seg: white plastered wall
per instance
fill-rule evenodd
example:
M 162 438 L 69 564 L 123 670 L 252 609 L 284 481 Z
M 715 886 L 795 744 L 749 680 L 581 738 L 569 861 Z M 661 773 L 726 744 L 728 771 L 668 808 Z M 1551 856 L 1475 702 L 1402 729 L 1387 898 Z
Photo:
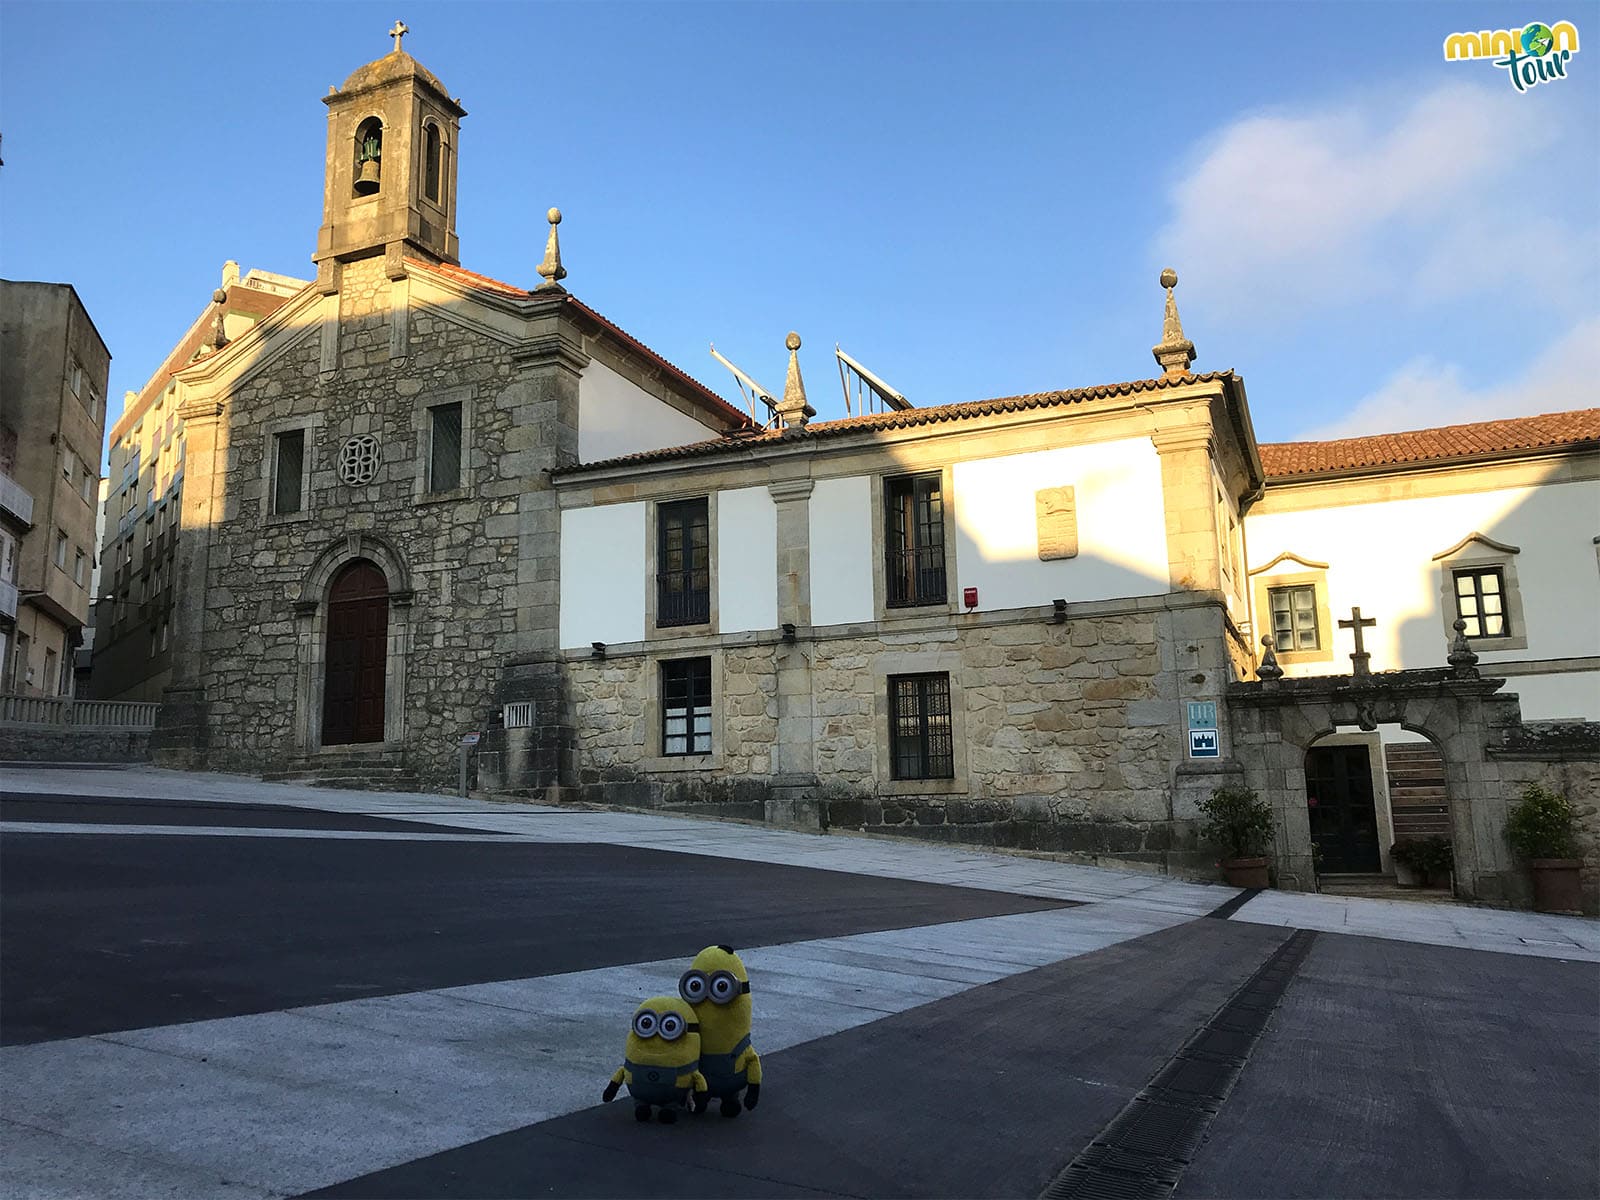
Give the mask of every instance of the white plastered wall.
M 872 621 L 874 614 L 873 572 L 876 566 L 873 553 L 871 479 L 864 476 L 817 480 L 810 498 L 810 594 L 812 623 L 817 626 Z
M 720 430 L 696 420 L 640 388 L 598 360 L 591 360 L 579 378 L 579 460 L 593 462 L 624 455 L 694 443 L 718 436 Z
M 1167 593 L 1170 587 L 1160 459 L 1149 438 L 1135 438 L 957 463 L 953 469 L 952 523 L 960 578 L 949 580 L 953 589 L 977 586 L 981 610 L 1046 605 L 1058 597 L 1073 602 Z M 1075 492 L 1079 548 L 1076 557 L 1041 561 L 1038 556 L 1036 491 L 1071 485 Z
M 621 643 L 643 641 L 646 597 L 645 561 L 646 504 L 630 503 L 561 511 L 560 561 L 561 565 L 560 634 L 562 648 L 584 648 L 594 642 Z
M 1479 649 L 1481 670 L 1496 665 L 1600 656 L 1600 579 L 1594 539 L 1600 528 L 1600 483 L 1579 481 L 1433 497 L 1409 498 L 1281 513 L 1255 511 L 1247 519 L 1247 541 L 1252 570 L 1287 552 L 1327 565 L 1327 591 L 1332 620 L 1348 619 L 1353 605 L 1378 623 L 1363 634 L 1373 670 L 1444 666 L 1448 650 L 1441 564 L 1433 558 L 1474 532 L 1521 549 L 1513 558 L 1520 601 L 1526 649 Z M 1525 718 L 1600 717 L 1600 673 L 1585 671 L 1538 675 L 1511 675 L 1504 690 L 1520 694 Z M 1333 628 L 1333 662 L 1295 665 L 1290 674 L 1348 673 L 1353 642 L 1350 631 Z M 1302 564 L 1287 559 L 1262 577 L 1307 571 Z M 1265 613 L 1254 614 L 1261 631 L 1269 627 Z
M 715 582 L 717 589 L 718 632 L 725 633 L 774 629 L 777 625 L 777 596 L 776 573 L 777 543 L 776 507 L 766 487 L 725 490 L 716 496 L 717 526 L 717 548 Z

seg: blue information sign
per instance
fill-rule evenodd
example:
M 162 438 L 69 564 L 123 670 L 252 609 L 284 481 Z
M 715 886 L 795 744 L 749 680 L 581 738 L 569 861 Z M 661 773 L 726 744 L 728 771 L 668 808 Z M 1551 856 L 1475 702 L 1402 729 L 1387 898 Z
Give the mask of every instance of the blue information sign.
M 1220 747 L 1217 729 L 1190 729 L 1189 734 L 1189 756 L 1193 758 L 1216 758 L 1220 756 Z

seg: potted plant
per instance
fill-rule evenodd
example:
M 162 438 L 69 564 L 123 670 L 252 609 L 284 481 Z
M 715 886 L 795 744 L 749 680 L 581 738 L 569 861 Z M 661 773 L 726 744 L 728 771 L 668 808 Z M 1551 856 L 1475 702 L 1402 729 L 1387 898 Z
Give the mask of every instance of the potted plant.
M 1447 837 L 1433 835 L 1428 837 L 1396 843 L 1391 847 L 1391 856 L 1395 865 L 1397 882 L 1402 886 L 1448 886 L 1453 868 L 1453 845 Z
M 1199 802 L 1198 806 L 1205 819 L 1201 829 L 1201 837 L 1223 850 L 1221 866 L 1226 882 L 1235 887 L 1264 888 L 1269 886 L 1267 851 L 1271 844 L 1273 829 L 1271 808 L 1254 790 L 1246 787 L 1223 787 L 1215 790 L 1210 798 Z
M 1395 872 L 1397 884 L 1402 887 L 1422 887 L 1426 881 L 1426 874 L 1419 869 L 1417 860 L 1419 856 L 1417 849 L 1418 843 L 1413 840 L 1394 843 L 1391 847 L 1390 856 Z
M 1581 912 L 1581 892 L 1573 811 L 1567 799 L 1534 782 L 1524 789 L 1520 800 L 1509 808 L 1505 833 L 1513 850 L 1528 863 L 1533 879 L 1535 909 L 1541 912 L 1577 914 Z

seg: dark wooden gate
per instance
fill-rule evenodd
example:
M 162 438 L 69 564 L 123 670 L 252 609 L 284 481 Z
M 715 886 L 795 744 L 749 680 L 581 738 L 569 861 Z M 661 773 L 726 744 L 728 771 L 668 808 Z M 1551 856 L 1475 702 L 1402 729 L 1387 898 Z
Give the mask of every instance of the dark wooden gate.
M 1311 840 L 1321 853 L 1316 867 L 1321 874 L 1374 873 L 1382 870 L 1369 753 L 1365 745 L 1314 746 L 1306 755 L 1306 787 Z
M 347 565 L 334 580 L 329 596 L 322 740 L 323 745 L 382 742 L 384 738 L 385 690 L 387 643 L 388 586 L 383 571 L 370 561 L 358 560 Z

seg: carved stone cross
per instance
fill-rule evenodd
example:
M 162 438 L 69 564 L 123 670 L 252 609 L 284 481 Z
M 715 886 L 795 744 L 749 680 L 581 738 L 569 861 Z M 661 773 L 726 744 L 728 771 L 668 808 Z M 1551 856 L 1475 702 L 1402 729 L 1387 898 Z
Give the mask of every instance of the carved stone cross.
M 1354 635 L 1355 651 L 1351 656 L 1354 675 L 1370 675 L 1369 665 L 1370 655 L 1364 648 L 1363 629 L 1376 626 L 1376 620 L 1371 618 L 1363 618 L 1359 607 L 1352 607 L 1352 617 L 1348 620 L 1340 620 L 1336 623 L 1340 628 L 1351 629 Z
M 388 31 L 388 35 L 394 38 L 394 53 L 400 53 L 402 49 L 402 39 L 405 34 L 409 32 L 409 28 L 401 21 L 397 20 L 393 28 Z

